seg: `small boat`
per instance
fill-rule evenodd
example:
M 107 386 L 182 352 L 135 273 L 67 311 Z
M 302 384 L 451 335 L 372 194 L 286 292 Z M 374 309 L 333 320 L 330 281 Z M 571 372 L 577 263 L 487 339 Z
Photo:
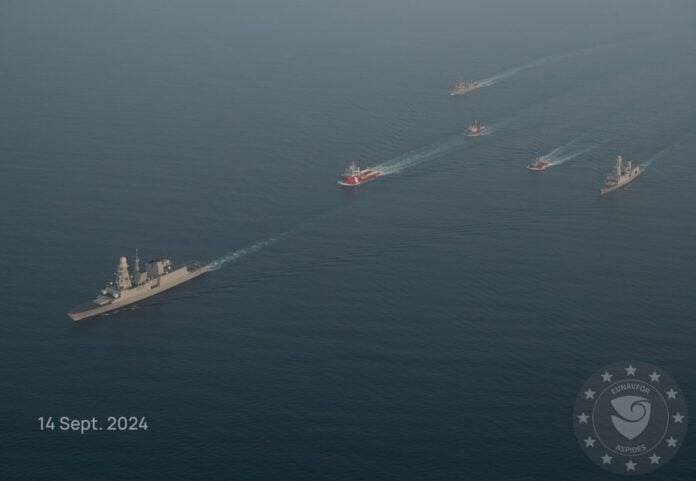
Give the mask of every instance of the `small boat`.
M 486 132 L 487 128 L 484 124 L 482 124 L 477 121 L 475 121 L 475 122 L 467 127 L 466 131 L 466 135 L 470 137 L 474 137 L 477 136 L 482 135 Z
M 369 168 L 365 169 L 361 169 L 355 162 L 352 162 L 342 175 L 338 183 L 343 186 L 357 186 L 374 179 L 380 175 L 381 173 L 377 170 Z
M 527 169 L 531 171 L 542 171 L 550 167 L 550 163 L 549 162 L 544 160 L 540 157 L 537 157 L 535 161 L 529 164 L 528 163 Z

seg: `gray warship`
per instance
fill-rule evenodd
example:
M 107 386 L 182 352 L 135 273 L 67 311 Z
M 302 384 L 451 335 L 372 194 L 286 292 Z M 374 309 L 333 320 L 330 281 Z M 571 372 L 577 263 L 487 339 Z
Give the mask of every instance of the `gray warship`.
M 478 83 L 473 81 L 466 81 L 462 80 L 456 84 L 450 93 L 450 96 L 457 96 L 464 95 L 477 89 L 478 87 Z
M 132 275 L 129 272 L 129 266 L 125 257 L 121 257 L 115 276 L 115 280 L 108 283 L 93 300 L 80 305 L 66 313 L 72 320 L 76 321 L 102 314 L 118 309 L 151 297 L 206 273 L 209 269 L 209 265 L 189 264 L 175 268 L 169 259 L 157 259 L 146 263 L 144 272 L 140 268 L 140 260 L 136 251 Z
M 618 189 L 624 186 L 637 178 L 643 171 L 639 165 L 635 165 L 630 161 L 624 161 L 623 157 L 619 155 L 616 160 L 615 170 L 607 176 L 604 187 L 600 189 L 600 194 L 603 195 Z

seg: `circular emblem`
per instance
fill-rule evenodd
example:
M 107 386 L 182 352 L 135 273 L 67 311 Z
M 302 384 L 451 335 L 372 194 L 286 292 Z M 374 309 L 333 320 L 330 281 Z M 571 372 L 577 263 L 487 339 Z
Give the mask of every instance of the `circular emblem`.
M 622 361 L 604 367 L 595 373 L 583 386 L 577 396 L 573 416 L 573 421 L 576 437 L 582 449 L 589 458 L 602 468 L 614 473 L 629 475 L 644 474 L 653 471 L 668 462 L 676 454 L 686 435 L 688 419 L 687 406 L 682 391 L 668 373 L 650 364 L 637 361 Z

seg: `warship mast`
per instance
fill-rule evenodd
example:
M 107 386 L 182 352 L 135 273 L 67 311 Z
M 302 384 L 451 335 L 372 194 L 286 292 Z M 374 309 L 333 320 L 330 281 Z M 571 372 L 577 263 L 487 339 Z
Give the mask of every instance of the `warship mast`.
M 119 290 L 131 289 L 132 285 L 128 268 L 127 260 L 125 257 L 121 257 L 120 260 L 116 277 L 116 284 Z

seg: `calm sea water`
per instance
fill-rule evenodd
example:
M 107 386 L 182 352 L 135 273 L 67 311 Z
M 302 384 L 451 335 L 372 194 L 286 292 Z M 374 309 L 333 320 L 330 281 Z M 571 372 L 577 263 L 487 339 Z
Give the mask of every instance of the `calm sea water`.
M 691 401 L 696 400 L 694 258 L 696 170 L 696 14 L 692 3 L 655 1 L 407 2 L 85 2 L 7 2 L 0 19 L 0 387 L 0 479 L 293 479 L 385 479 L 594 480 L 611 478 L 584 457 L 574 438 L 571 416 L 575 395 L 586 378 L 602 365 L 622 359 L 641 359 L 670 371 Z M 144 257 L 166 256 L 175 260 L 226 261 L 219 270 L 127 311 L 74 324 L 64 312 L 95 294 L 123 254 L 131 257 L 136 247 Z M 147 416 L 146 433 L 87 433 L 39 432 L 38 416 L 90 417 Z M 598 189 L 618 152 L 650 167 L 638 180 L 614 195 L 599 199 Z M 364 165 L 386 164 L 395 173 L 349 192 L 334 183 L 352 158 Z M 696 478 L 696 445 L 688 438 L 677 457 L 650 479 L 689 480 Z M 491 78 L 491 86 L 459 99 L 446 95 L 455 80 Z M 536 154 L 564 163 L 536 176 L 523 168 Z M 467 140 L 461 133 L 476 118 L 492 126 L 491 135 Z

